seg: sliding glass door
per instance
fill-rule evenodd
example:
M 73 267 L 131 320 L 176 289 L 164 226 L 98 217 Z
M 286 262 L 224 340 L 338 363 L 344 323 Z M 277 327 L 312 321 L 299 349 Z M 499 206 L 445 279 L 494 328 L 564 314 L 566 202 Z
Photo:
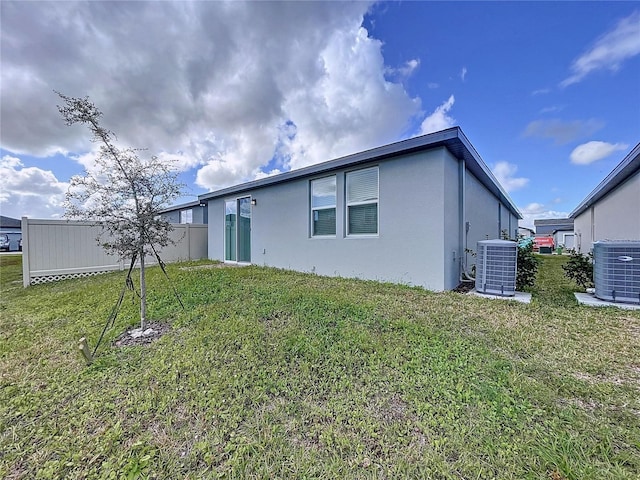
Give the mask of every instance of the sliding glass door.
M 249 196 L 235 200 L 225 201 L 225 261 L 251 262 L 251 200 Z

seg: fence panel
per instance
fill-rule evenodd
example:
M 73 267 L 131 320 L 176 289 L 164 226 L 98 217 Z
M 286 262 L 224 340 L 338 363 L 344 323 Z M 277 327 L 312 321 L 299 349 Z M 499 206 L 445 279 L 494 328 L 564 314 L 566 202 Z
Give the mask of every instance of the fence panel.
M 101 227 L 90 222 L 59 220 L 51 220 L 29 219 L 23 216 L 22 221 L 23 253 L 23 282 L 24 286 L 70 278 L 89 276 L 116 270 L 123 270 L 130 263 L 113 255 L 109 255 L 97 244 L 96 239 L 100 233 Z M 161 250 L 160 256 L 165 263 L 207 258 L 207 225 L 183 224 L 175 224 L 170 236 L 176 243 Z M 149 258 L 148 263 L 155 263 L 155 258 Z

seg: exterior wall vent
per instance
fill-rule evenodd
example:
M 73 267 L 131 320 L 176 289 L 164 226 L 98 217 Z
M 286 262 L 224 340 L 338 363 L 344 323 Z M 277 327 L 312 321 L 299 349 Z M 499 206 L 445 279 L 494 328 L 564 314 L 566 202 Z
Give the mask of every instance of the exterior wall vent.
M 476 291 L 487 294 L 505 296 L 514 296 L 516 288 L 517 262 L 517 243 L 512 241 L 500 240 L 492 240 L 478 241 L 477 246 L 476 281 Z
M 593 244 L 595 297 L 608 301 L 624 303 L 640 304 L 640 241 L 598 241 Z

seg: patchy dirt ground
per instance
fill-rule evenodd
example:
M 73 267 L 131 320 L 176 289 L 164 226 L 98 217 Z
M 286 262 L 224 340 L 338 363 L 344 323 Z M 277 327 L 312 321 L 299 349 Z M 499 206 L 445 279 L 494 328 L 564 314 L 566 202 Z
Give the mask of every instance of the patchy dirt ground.
M 453 291 L 459 293 L 467 293 L 474 289 L 475 287 L 475 283 L 473 282 L 463 282 L 458 285 Z
M 114 345 L 118 347 L 131 346 L 148 345 L 165 334 L 171 331 L 171 324 L 160 322 L 148 322 L 145 332 L 152 330 L 148 333 L 137 337 L 131 334 L 136 330 L 132 329 L 124 332 L 114 341 Z

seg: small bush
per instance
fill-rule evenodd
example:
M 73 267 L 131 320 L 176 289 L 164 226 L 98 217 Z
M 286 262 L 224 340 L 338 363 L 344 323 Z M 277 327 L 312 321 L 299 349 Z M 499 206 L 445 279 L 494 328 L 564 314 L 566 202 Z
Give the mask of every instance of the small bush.
M 516 290 L 521 291 L 526 287 L 532 287 L 535 283 L 538 267 L 539 260 L 535 256 L 533 252 L 533 242 L 527 242 L 518 245 L 517 264 Z
M 593 279 L 593 257 L 592 253 L 584 255 L 571 249 L 569 261 L 566 264 L 562 266 L 565 276 L 571 279 L 582 288 L 591 288 L 594 286 Z

